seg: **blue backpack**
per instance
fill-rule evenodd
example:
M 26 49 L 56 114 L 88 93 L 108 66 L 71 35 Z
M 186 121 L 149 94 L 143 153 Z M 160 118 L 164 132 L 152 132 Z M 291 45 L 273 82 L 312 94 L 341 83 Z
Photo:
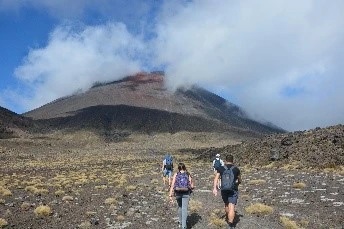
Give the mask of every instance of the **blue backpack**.
M 165 158 L 165 169 L 168 170 L 172 170 L 173 168 L 173 159 L 171 155 L 166 155 Z
M 221 190 L 228 190 L 232 191 L 235 190 L 236 185 L 235 184 L 234 175 L 233 170 L 234 166 L 231 166 L 228 170 L 228 167 L 226 166 L 224 166 L 225 170 L 222 175 L 221 178 Z
M 175 191 L 184 192 L 189 191 L 191 187 L 190 184 L 189 178 L 189 174 L 186 172 L 183 173 L 179 172 L 178 172 L 176 176 L 174 188 Z
M 221 166 L 221 162 L 219 158 L 216 158 L 214 164 L 214 168 L 217 169 Z

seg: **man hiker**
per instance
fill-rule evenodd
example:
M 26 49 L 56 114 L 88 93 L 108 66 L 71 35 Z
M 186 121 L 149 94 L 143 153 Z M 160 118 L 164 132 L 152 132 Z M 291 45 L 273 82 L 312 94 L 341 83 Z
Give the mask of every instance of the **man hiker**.
M 220 154 L 216 154 L 215 159 L 214 159 L 212 164 L 214 172 L 217 173 L 217 168 L 219 168 L 219 167 L 224 165 L 224 163 L 222 159 L 220 159 Z
M 238 186 L 241 182 L 240 169 L 233 164 L 233 155 L 226 155 L 225 160 L 225 165 L 218 168 L 214 179 L 213 186 L 213 194 L 217 197 L 217 187 L 218 179 L 221 178 L 221 196 L 225 206 L 226 217 L 229 225 L 230 229 L 234 228 L 234 224 L 235 212 L 235 205 L 237 204 L 238 194 Z
M 165 186 L 166 184 L 166 177 L 168 177 L 168 182 L 169 188 L 171 185 L 171 180 L 173 169 L 173 159 L 171 154 L 169 152 L 165 157 L 162 164 L 162 169 L 161 167 L 163 174 L 163 182 Z

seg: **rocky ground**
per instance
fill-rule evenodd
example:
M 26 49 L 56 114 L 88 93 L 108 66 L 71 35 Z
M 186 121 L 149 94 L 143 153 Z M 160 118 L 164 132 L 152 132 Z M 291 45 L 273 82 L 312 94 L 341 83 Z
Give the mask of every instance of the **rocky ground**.
M 163 186 L 159 167 L 164 154 L 168 151 L 173 153 L 176 162 L 185 162 L 194 178 L 196 187 L 190 202 L 189 209 L 188 228 L 198 229 L 211 228 L 225 228 L 223 205 L 220 196 L 214 197 L 211 192 L 213 176 L 210 160 L 201 159 L 195 154 L 179 150 L 185 148 L 196 149 L 212 146 L 217 148 L 239 143 L 228 140 L 227 136 L 216 134 L 186 133 L 150 135 L 132 135 L 124 141 L 115 143 L 105 143 L 95 135 L 85 132 L 74 135 L 65 133 L 50 135 L 35 136 L 25 139 L 14 139 L 0 140 L 0 228 L 157 228 L 178 228 L 176 205 L 168 203 L 167 189 Z M 344 174 L 339 170 L 303 170 L 286 164 L 282 167 L 268 166 L 246 166 L 241 168 L 243 180 L 240 190 L 240 196 L 237 211 L 236 228 L 344 228 L 344 198 L 343 194 Z

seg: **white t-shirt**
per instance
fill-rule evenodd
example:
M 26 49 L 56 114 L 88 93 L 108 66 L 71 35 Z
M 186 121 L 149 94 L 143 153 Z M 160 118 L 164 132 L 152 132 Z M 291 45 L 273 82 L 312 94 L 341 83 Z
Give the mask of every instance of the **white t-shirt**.
M 214 168 L 215 162 L 216 160 L 220 160 L 221 167 L 222 166 L 224 166 L 224 163 L 222 159 L 218 158 L 217 158 L 213 160 L 213 164 L 212 164 L 215 172 L 216 169 Z

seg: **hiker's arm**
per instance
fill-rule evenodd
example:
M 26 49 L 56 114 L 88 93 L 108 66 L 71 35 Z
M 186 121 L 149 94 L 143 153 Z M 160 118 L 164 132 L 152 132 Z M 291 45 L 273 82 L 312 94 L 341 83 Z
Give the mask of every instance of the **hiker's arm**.
M 174 193 L 174 188 L 176 176 L 176 174 L 174 174 L 171 185 L 169 193 L 170 200 L 171 198 L 171 201 Z
M 194 189 L 194 183 L 191 175 L 189 175 L 189 182 L 191 186 L 191 189 Z
M 213 187 L 213 193 L 216 197 L 217 193 L 217 189 L 218 181 L 220 175 L 221 174 L 217 172 L 214 178 Z
M 240 173 L 237 180 L 237 183 L 238 185 L 241 184 L 242 181 Z

